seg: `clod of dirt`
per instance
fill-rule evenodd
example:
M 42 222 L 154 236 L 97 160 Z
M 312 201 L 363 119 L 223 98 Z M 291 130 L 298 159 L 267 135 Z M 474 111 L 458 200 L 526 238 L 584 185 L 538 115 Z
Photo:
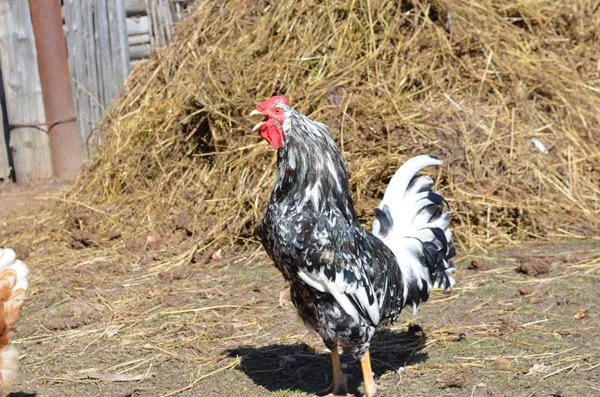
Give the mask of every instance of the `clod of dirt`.
M 87 325 L 92 320 L 84 317 L 64 318 L 56 317 L 54 318 L 49 318 L 44 320 L 43 323 L 44 326 L 49 329 L 55 331 L 65 330 L 78 328 L 82 326 Z
M 95 234 L 87 231 L 76 230 L 72 230 L 71 233 L 72 239 L 71 246 L 75 249 L 82 249 L 90 247 L 100 247 L 102 246 L 101 242 L 101 238 Z
M 165 295 L 167 296 L 162 296 L 160 300 L 163 305 L 167 307 L 176 307 L 181 304 L 182 299 L 178 296 L 172 295 Z
M 72 232 L 77 230 L 81 230 L 83 226 L 89 225 L 90 221 L 91 214 L 87 211 L 78 207 L 67 210 L 66 216 L 67 220 L 66 224 L 66 228 Z
M 164 239 L 156 237 L 155 235 L 149 234 L 146 239 L 146 246 L 151 250 L 155 251 L 159 251 L 165 248 L 167 245 Z
M 469 265 L 468 265 L 467 269 L 477 271 L 484 271 L 489 269 L 489 267 L 487 263 L 480 261 L 474 260 L 473 259 Z
M 149 254 L 145 254 L 147 255 L 143 255 L 140 259 L 140 264 L 144 266 L 150 265 L 156 261 L 156 259 L 153 255 Z
M 194 263 L 204 264 L 208 264 L 211 260 L 212 253 L 211 253 L 207 251 L 196 251 L 193 256 L 191 262 Z
M 531 258 L 525 259 L 521 258 L 517 270 L 521 273 L 534 277 L 537 277 L 545 275 L 549 273 L 551 269 L 551 263 L 545 259 L 541 258 Z
M 505 371 L 508 371 L 518 373 L 522 372 L 522 371 L 512 366 L 511 362 L 505 358 L 503 357 L 498 357 L 494 359 L 496 365 L 501 369 Z
M 64 309 L 57 313 L 53 314 L 49 314 L 47 318 L 42 321 L 43 326 L 51 330 L 61 330 L 74 329 L 89 324 L 103 307 L 99 305 L 89 305 L 85 303 L 75 303 L 66 306 Z
M 145 240 L 141 238 L 130 238 L 125 243 L 127 251 L 132 252 L 138 252 L 143 251 L 144 248 L 146 244 Z
M 223 325 L 219 325 L 215 327 L 211 330 L 211 334 L 218 338 L 222 338 L 225 337 L 230 336 L 233 334 L 234 330 L 234 326 L 231 324 L 225 324 Z
M 469 379 L 471 376 L 471 371 L 465 368 L 462 368 L 455 371 L 445 373 L 440 377 L 435 380 L 441 384 L 445 387 L 452 388 L 461 388 L 468 383 Z
M 514 324 L 510 319 L 502 319 L 500 325 L 498 329 L 500 333 L 500 335 L 509 334 L 515 333 L 518 329 L 518 325 Z
M 12 247 L 16 255 L 20 260 L 24 260 L 28 258 L 31 251 L 30 246 L 26 245 L 17 244 Z
M 343 87 L 334 87 L 336 88 L 331 88 L 327 90 L 327 99 L 330 105 L 340 106 L 344 97 L 345 92 L 344 91 Z
M 535 304 L 540 303 L 541 299 L 539 297 L 535 296 L 532 296 L 528 298 L 527 303 L 531 304 Z
M 188 237 L 193 235 L 194 230 L 193 223 L 193 219 L 189 214 L 183 213 L 178 215 L 173 218 L 173 222 L 176 228 L 180 229 L 185 231 L 188 236 Z
M 16 330 L 19 337 L 24 338 L 34 335 L 37 331 L 38 330 L 38 326 L 31 324 L 25 324 L 17 327 Z
M 533 294 L 533 289 L 525 286 L 521 286 L 518 291 L 521 296 L 525 296 Z
M 107 234 L 107 239 L 110 241 L 118 239 L 122 236 L 122 233 L 119 231 L 112 231 Z
M 170 272 L 167 272 L 159 273 L 158 276 L 162 281 L 168 281 L 184 279 L 185 278 L 189 275 L 188 272 L 182 269 L 177 269 Z
M 117 395 L 117 397 L 130 397 L 134 395 L 140 389 L 136 387 L 130 387 L 125 390 Z

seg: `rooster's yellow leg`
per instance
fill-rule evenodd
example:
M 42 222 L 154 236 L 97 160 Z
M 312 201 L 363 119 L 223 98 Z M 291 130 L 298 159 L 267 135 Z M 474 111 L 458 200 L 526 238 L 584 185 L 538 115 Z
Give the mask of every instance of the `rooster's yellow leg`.
M 327 388 L 319 393 L 319 395 L 345 395 L 348 393 L 347 388 L 347 384 L 345 375 L 343 374 L 339 355 L 338 346 L 336 345 L 331 351 L 331 355 L 333 370 L 333 383 Z
M 366 396 L 370 397 L 374 396 L 376 392 L 379 387 L 375 383 L 374 378 L 374 374 L 371 369 L 370 354 L 368 349 L 365 354 L 361 360 L 361 367 L 363 375 L 365 391 Z

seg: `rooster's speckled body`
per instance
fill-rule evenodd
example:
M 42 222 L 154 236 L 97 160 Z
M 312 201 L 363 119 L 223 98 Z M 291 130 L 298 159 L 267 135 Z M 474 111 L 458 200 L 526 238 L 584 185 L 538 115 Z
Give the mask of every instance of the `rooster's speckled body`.
M 430 286 L 442 286 L 449 290 L 453 281 L 447 274 L 454 270 L 449 260 L 454 254 L 452 236 L 448 227 L 450 216 L 443 208 L 443 198 L 431 190 L 433 182 L 429 177 L 416 175 L 426 165 L 442 164 L 431 156 L 418 156 L 408 161 L 394 176 L 379 207 L 375 211 L 373 233 L 364 229 L 357 220 L 349 190 L 348 177 L 344 162 L 327 126 L 312 120 L 290 108 L 284 97 L 275 97 L 257 106 L 255 113 L 265 115 L 265 120 L 256 126 L 262 137 L 278 149 L 278 165 L 275 184 L 264 218 L 255 233 L 290 285 L 292 301 L 305 324 L 319 333 L 328 348 L 337 353 L 338 343 L 361 360 L 378 325 L 396 320 L 403 308 L 409 304 L 415 311 L 420 302 L 428 299 Z
M 326 126 L 312 121 L 294 111 L 291 115 L 292 126 L 278 152 L 278 173 L 266 214 L 257 231 L 257 235 L 276 265 L 290 283 L 292 300 L 305 324 L 318 332 L 328 348 L 332 349 L 338 341 L 360 358 L 368 346 L 377 325 L 382 321 L 396 319 L 403 306 L 403 280 L 393 252 L 379 239 L 362 227 L 357 220 L 349 191 L 347 174 L 343 160 Z M 321 291 L 312 280 L 313 275 L 327 280 L 336 290 Z M 339 301 L 344 300 L 345 308 Z M 378 302 L 384 303 L 380 309 Z

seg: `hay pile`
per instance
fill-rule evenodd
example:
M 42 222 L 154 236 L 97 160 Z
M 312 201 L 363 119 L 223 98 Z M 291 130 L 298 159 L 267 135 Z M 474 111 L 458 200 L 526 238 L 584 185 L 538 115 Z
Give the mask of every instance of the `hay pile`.
M 526 0 L 294 1 L 261 1 L 235 0 L 226 2 L 201 1 L 193 15 L 180 23 L 172 43 L 134 71 L 126 83 L 126 93 L 112 108 L 105 122 L 103 145 L 57 212 L 68 215 L 67 230 L 110 236 L 121 233 L 125 239 L 168 235 L 179 229 L 195 239 L 223 244 L 248 241 L 271 192 L 277 154 L 249 130 L 255 121 L 246 117 L 256 103 L 276 94 L 285 94 L 296 109 L 330 125 L 347 161 L 355 203 L 364 222 L 368 220 L 394 170 L 411 155 L 428 152 L 447 160 L 444 170 L 430 169 L 453 209 L 455 234 L 462 249 L 488 248 L 531 237 L 583 236 L 600 225 L 600 94 L 600 10 L 596 1 Z M 538 138 L 548 150 L 543 155 L 529 139 Z

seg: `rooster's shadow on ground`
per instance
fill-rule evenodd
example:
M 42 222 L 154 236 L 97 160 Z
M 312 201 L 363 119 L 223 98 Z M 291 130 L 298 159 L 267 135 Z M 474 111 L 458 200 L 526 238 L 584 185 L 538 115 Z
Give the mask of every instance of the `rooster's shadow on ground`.
M 326 388 L 331 383 L 332 375 L 331 361 L 329 353 L 318 353 L 305 344 L 286 345 L 276 344 L 258 348 L 248 347 L 241 347 L 228 351 L 230 357 L 239 357 L 242 361 L 238 368 L 257 384 L 270 391 L 297 390 L 313 394 Z M 394 331 L 386 329 L 380 329 L 374 337 L 371 343 L 371 354 L 373 369 L 376 379 L 389 372 L 396 372 L 400 367 L 421 362 L 427 359 L 427 353 L 420 351 L 425 347 L 427 336 L 419 326 L 411 326 L 408 331 Z M 344 354 L 341 359 L 344 366 L 344 372 L 348 377 L 348 391 L 355 395 L 360 395 L 358 388 L 362 383 L 362 375 L 359 362 L 349 355 Z

